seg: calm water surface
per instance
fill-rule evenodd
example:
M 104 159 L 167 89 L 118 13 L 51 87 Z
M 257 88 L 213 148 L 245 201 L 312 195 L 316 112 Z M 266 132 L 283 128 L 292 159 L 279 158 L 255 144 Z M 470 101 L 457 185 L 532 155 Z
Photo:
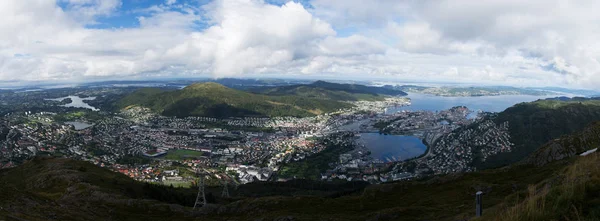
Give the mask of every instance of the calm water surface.
M 73 125 L 75 128 L 75 130 L 82 130 L 90 127 L 94 125 L 85 123 L 82 122 L 73 121 L 71 122 L 65 122 L 65 124 Z
M 481 96 L 475 97 L 446 97 L 415 93 L 408 93 L 407 97 L 411 98 L 411 105 L 402 107 L 391 107 L 387 109 L 386 113 L 392 113 L 403 110 L 417 111 L 419 110 L 436 111 L 445 110 L 457 106 L 465 106 L 474 111 L 499 112 L 503 111 L 507 108 L 519 103 L 535 101 L 535 100 L 548 98 L 557 96 L 542 96 L 520 95 Z
M 90 109 L 94 111 L 96 111 L 100 110 L 84 102 L 86 100 L 94 100 L 97 98 L 95 97 L 80 98 L 79 96 L 70 96 L 66 97 L 53 99 L 47 99 L 45 100 L 58 101 L 60 102 L 68 98 L 69 98 L 73 101 L 71 103 L 64 105 L 61 106 L 68 107 L 83 108 Z
M 377 133 L 362 133 L 360 136 L 359 141 L 369 149 L 372 157 L 387 162 L 400 161 L 419 156 L 425 152 L 427 148 L 419 138 L 413 136 L 391 135 L 385 135 Z

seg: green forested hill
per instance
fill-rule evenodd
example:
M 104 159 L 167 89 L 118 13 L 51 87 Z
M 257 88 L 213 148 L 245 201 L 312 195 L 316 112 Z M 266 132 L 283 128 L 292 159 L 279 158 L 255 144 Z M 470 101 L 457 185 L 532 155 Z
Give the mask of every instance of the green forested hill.
M 481 168 L 491 168 L 505 165 L 519 161 L 523 159 L 551 140 L 580 131 L 596 121 L 600 121 L 600 100 L 579 98 L 574 99 L 552 100 L 539 100 L 534 102 L 517 104 L 498 114 L 493 120 L 497 123 L 509 122 L 509 131 L 511 138 L 511 142 L 515 144 L 514 150 L 511 152 L 503 153 L 490 157 Z
M 292 95 L 313 98 L 348 101 L 367 100 L 383 100 L 384 96 L 373 94 L 355 93 L 351 93 L 344 91 L 336 91 L 304 85 L 297 85 L 293 86 L 276 87 L 253 89 L 250 91 L 261 94 L 281 96 L 284 95 Z
M 403 91 L 380 87 L 375 87 L 353 84 L 340 84 L 321 81 L 317 81 L 311 84 L 303 84 L 287 86 L 271 87 L 260 87 L 249 89 L 252 92 L 262 94 L 282 96 L 283 95 L 291 95 L 314 98 L 336 100 L 352 101 L 363 100 L 383 100 L 385 95 L 394 96 L 402 96 L 407 95 Z
M 120 108 L 125 108 L 129 106 L 136 105 L 147 107 L 157 112 L 167 116 L 176 116 L 180 117 L 193 116 L 227 117 L 246 116 L 312 116 L 345 108 L 351 107 L 351 104 L 343 102 L 297 96 L 272 96 L 259 94 L 255 94 L 226 87 L 216 83 L 202 83 L 191 85 L 181 90 L 171 91 L 163 91 L 159 89 L 141 89 L 120 100 L 116 105 Z

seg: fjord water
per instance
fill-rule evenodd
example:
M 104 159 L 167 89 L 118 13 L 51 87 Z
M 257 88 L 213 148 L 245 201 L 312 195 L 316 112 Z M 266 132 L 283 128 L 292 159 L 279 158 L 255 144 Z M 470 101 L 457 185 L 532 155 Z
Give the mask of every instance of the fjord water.
M 540 99 L 544 99 L 557 96 L 543 96 L 521 95 L 510 95 L 488 96 L 462 97 L 447 97 L 415 93 L 408 93 L 407 97 L 411 98 L 411 106 L 391 107 L 387 109 L 386 113 L 390 114 L 396 112 L 404 110 L 415 111 L 423 110 L 430 111 L 439 111 L 448 109 L 457 106 L 465 106 L 471 110 L 477 111 L 479 110 L 489 112 L 500 112 L 518 103 L 534 101 Z
M 367 149 L 371 152 L 370 156 L 376 159 L 379 159 L 385 162 L 401 161 L 419 156 L 425 152 L 427 148 L 419 138 L 413 136 L 393 135 L 385 135 L 377 133 L 361 133 L 360 135 L 359 142 L 365 145 Z
M 66 97 L 59 98 L 53 99 L 45 99 L 47 100 L 58 101 L 60 102 L 68 98 L 70 98 L 72 102 L 68 104 L 62 105 L 65 107 L 85 108 L 88 109 L 95 111 L 96 111 L 100 110 L 84 102 L 86 100 L 95 100 L 96 98 L 97 97 L 92 97 L 82 98 L 78 96 L 68 96 Z
M 456 106 L 465 106 L 474 111 L 500 112 L 518 103 L 536 101 L 534 100 L 543 99 L 556 96 L 507 95 L 493 96 L 461 97 L 445 97 L 425 94 L 413 93 L 408 93 L 407 97 L 411 98 L 411 106 L 388 107 L 385 114 L 391 114 L 402 110 L 417 111 L 437 111 L 446 110 Z M 390 135 L 385 135 L 377 133 L 362 133 L 360 140 L 371 152 L 372 157 L 386 162 L 393 161 L 400 161 L 419 156 L 425 152 L 427 147 L 419 138 L 412 136 Z M 470 118 L 477 116 L 475 112 L 468 116 Z

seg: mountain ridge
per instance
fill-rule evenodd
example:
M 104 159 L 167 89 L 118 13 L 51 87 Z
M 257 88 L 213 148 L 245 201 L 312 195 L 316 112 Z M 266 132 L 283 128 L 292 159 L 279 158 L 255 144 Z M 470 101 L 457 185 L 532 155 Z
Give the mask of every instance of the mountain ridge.
M 247 90 L 254 93 L 279 96 L 286 95 L 293 95 L 314 98 L 349 101 L 368 100 L 383 100 L 387 96 L 403 96 L 407 95 L 405 92 L 398 90 L 391 89 L 383 87 L 376 87 L 354 84 L 341 84 L 322 81 L 316 81 L 310 84 L 302 84 L 283 86 L 277 86 L 273 87 L 269 86 L 265 87 L 255 87 Z
M 159 89 L 147 88 L 141 89 L 136 91 L 117 102 L 116 107 L 123 108 L 134 105 L 147 107 L 158 113 L 168 116 L 186 117 L 187 116 L 206 116 L 222 118 L 229 117 L 252 116 L 296 116 L 301 117 L 314 116 L 323 113 L 336 111 L 342 108 L 352 107 L 353 105 L 343 102 L 295 96 L 274 96 L 255 94 L 226 87 L 220 84 L 211 82 L 193 84 L 186 87 L 181 90 L 169 91 L 164 91 Z

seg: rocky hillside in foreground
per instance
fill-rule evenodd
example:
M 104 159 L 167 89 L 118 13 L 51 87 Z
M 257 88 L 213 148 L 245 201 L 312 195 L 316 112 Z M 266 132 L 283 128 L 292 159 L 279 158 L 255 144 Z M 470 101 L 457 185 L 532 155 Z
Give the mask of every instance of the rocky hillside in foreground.
M 15 168 L 0 170 L 0 220 L 163 220 L 175 218 L 182 220 L 192 220 L 193 212 L 188 208 L 179 204 L 194 199 L 186 199 L 194 196 L 193 191 L 186 193 L 184 189 L 176 190 L 140 183 L 130 179 L 124 175 L 112 172 L 89 163 L 65 159 L 46 159 L 38 158 Z
M 563 136 L 557 139 L 555 139 L 542 146 L 528 157 L 527 162 L 538 166 L 542 166 L 551 162 L 571 157 L 589 150 L 600 147 L 600 122 L 595 122 L 581 131 L 574 134 Z
M 331 195 L 311 195 L 311 191 L 297 192 L 289 187 L 297 184 L 259 183 L 239 187 L 244 191 L 232 191 L 233 198 L 211 200 L 213 204 L 199 211 L 194 211 L 190 208 L 195 198 L 195 189 L 180 189 L 157 186 L 136 182 L 120 174 L 83 162 L 66 159 L 38 158 L 18 167 L 0 171 L 0 220 L 196 220 L 385 220 L 464 220 L 474 218 L 474 193 L 482 190 L 485 194 L 484 212 L 492 217 L 500 217 L 508 211 L 519 210 L 528 199 L 530 186 L 548 186 L 549 190 L 555 189 L 561 194 L 565 183 L 572 183 L 569 171 L 581 165 L 580 159 L 553 162 L 542 167 L 519 165 L 507 168 L 476 172 L 432 177 L 427 179 L 369 186 L 359 191 L 338 192 Z M 579 217 L 590 217 L 599 211 L 579 203 L 589 203 L 600 196 L 589 194 L 591 190 L 576 190 L 574 196 L 586 195 L 585 198 L 561 198 L 560 203 L 580 211 Z M 575 214 L 568 210 L 557 210 L 539 219 L 503 219 L 508 220 L 543 220 L 567 218 L 574 218 Z M 330 184 L 297 181 L 307 189 L 318 189 Z M 574 175 L 589 174 L 596 177 L 600 175 L 600 170 L 580 171 Z M 577 179 L 587 185 L 598 185 L 594 180 Z M 583 162 L 598 159 L 598 155 L 592 155 Z M 354 183 L 346 183 L 344 188 L 351 188 Z M 586 169 L 596 168 L 587 165 Z M 277 193 L 264 195 L 265 192 Z
M 550 99 L 518 104 L 499 113 L 491 119 L 498 125 L 508 123 L 509 126 L 510 142 L 514 144 L 511 152 L 504 152 L 488 157 L 485 162 L 478 163 L 474 162 L 476 166 L 481 169 L 498 167 L 511 164 L 522 160 L 526 158 L 548 142 L 566 135 L 581 131 L 592 123 L 600 120 L 600 100 L 594 99 L 574 98 L 564 100 Z
M 211 210 L 195 211 L 191 208 L 195 201 L 198 187 L 188 188 L 176 188 L 139 182 L 133 180 L 122 174 L 113 172 L 86 162 L 60 158 L 44 158 L 38 157 L 14 168 L 0 170 L 0 220 L 28 220 L 32 221 L 43 220 L 116 220 L 214 220 L 220 212 Z M 298 195 L 328 198 L 337 197 L 362 190 L 366 184 L 362 182 L 327 183 L 302 180 L 295 180 L 290 182 L 280 183 L 254 183 L 243 185 L 236 189 L 229 189 L 234 198 L 220 198 L 222 187 L 206 186 L 207 200 L 214 205 L 206 208 L 211 209 L 218 209 L 225 205 L 244 199 L 255 199 L 268 196 L 287 197 L 291 198 Z M 239 210 L 253 206 L 249 204 L 245 206 L 240 206 Z M 244 214 L 235 214 L 240 218 Z M 246 220 L 237 218 L 232 220 Z

